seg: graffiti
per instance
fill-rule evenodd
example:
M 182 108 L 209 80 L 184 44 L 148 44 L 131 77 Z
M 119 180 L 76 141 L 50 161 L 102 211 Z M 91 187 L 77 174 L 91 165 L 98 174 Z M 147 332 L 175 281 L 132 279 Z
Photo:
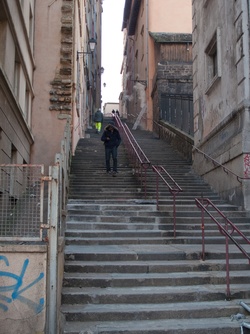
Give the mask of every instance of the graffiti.
M 249 154 L 245 154 L 244 157 L 244 177 L 248 178 L 249 176 L 250 178 L 250 154 L 248 153 Z
M 9 278 L 12 284 L 5 286 L 0 286 L 0 310 L 8 311 L 8 304 L 10 304 L 16 300 L 20 301 L 20 302 L 25 304 L 36 313 L 40 313 L 44 306 L 44 298 L 40 298 L 38 302 L 35 302 L 23 296 L 23 293 L 31 288 L 44 278 L 44 273 L 40 273 L 37 278 L 30 282 L 24 287 L 24 282 L 25 274 L 29 264 L 29 260 L 27 258 L 23 263 L 20 274 L 15 274 L 11 272 L 5 271 L 0 271 L 0 278 Z M 0 261 L 3 261 L 6 267 L 9 267 L 9 262 L 6 256 L 0 256 Z

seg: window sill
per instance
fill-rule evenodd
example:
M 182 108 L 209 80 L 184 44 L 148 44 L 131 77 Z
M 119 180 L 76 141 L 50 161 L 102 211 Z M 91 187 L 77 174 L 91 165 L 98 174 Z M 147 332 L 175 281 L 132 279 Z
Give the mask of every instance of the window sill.
M 214 87 L 219 81 L 221 77 L 220 75 L 219 77 L 218 73 L 211 81 L 208 86 L 205 92 L 206 95 L 209 95 L 213 89 Z

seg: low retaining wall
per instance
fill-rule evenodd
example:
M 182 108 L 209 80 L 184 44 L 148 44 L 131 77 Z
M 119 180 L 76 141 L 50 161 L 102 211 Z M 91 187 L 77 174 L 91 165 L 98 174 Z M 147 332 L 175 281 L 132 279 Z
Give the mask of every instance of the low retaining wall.
M 191 162 L 192 160 L 192 150 L 194 142 L 193 141 L 192 137 L 186 134 L 180 130 L 163 121 L 158 121 L 160 122 L 154 122 L 154 131 L 159 137 L 161 139 L 165 140 L 175 148 L 187 161 Z

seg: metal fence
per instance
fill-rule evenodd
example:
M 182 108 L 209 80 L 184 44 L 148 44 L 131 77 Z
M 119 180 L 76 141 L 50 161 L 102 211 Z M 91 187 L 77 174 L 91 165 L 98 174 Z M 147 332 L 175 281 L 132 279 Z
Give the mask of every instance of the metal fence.
M 161 94 L 160 111 L 160 116 L 159 114 L 160 120 L 166 121 L 177 128 L 188 134 L 193 136 L 194 131 L 193 122 L 193 99 L 192 95 L 175 95 Z
M 0 165 L 0 240 L 9 240 L 22 239 L 29 240 L 30 238 L 33 240 L 38 240 L 42 238 L 42 235 L 40 227 L 43 221 L 43 199 L 44 195 L 43 178 L 43 165 Z
M 48 232 L 51 228 L 51 226 L 56 224 L 58 228 L 58 237 L 64 235 L 67 198 L 68 192 L 68 179 L 71 157 L 71 142 L 70 125 L 68 120 L 64 132 L 64 136 L 61 142 L 61 152 L 55 155 L 55 165 L 50 167 L 48 176 L 44 176 L 44 165 L 12 164 L 0 164 L 0 241 L 34 241 L 47 240 L 49 236 Z M 55 178 L 57 185 L 57 190 L 52 194 L 52 185 Z M 55 166 L 58 171 L 58 175 L 54 175 Z M 51 221 L 56 216 L 56 221 Z

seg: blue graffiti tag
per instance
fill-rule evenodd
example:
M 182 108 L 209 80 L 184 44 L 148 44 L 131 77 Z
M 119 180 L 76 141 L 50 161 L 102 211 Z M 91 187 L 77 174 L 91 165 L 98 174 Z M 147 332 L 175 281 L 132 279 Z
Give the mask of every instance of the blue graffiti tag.
M 4 277 L 13 279 L 13 284 L 6 286 L 0 286 L 0 292 L 12 292 L 10 298 L 0 293 L 0 307 L 4 312 L 8 311 L 8 307 L 5 303 L 9 304 L 15 300 L 18 300 L 26 305 L 37 313 L 41 312 L 44 306 L 44 298 L 40 298 L 38 303 L 32 301 L 21 295 L 26 291 L 43 279 L 44 275 L 43 273 L 40 273 L 36 279 L 27 285 L 28 286 L 23 287 L 23 280 L 29 263 L 29 259 L 25 259 L 23 264 L 20 275 L 17 275 L 13 273 L 5 271 L 0 271 L 0 277 Z M 9 263 L 8 259 L 4 256 L 0 256 L 0 260 L 4 261 L 5 265 L 9 268 Z

